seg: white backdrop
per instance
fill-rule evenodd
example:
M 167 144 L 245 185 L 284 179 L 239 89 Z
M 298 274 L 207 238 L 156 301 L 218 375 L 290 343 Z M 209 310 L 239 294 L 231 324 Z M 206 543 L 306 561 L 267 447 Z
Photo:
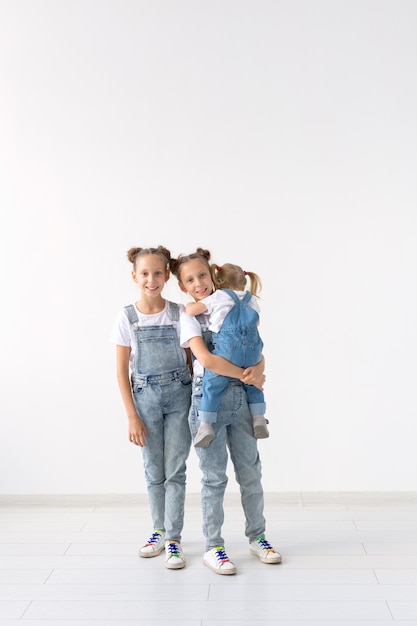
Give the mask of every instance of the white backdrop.
M 266 491 L 417 490 L 416 310 L 417 246 L 417 125 L 417 2 L 403 0 L 0 0 L 1 334 L 1 391 L 0 494 L 143 493 L 145 489 L 140 452 L 127 441 L 127 425 L 116 382 L 114 348 L 107 339 L 117 311 L 137 297 L 126 255 L 128 247 L 166 245 L 175 256 L 202 246 L 210 249 L 215 263 L 235 262 L 263 278 L 261 331 L 265 344 L 267 383 L 265 389 L 271 437 L 260 442 Z M 189 458 L 188 491 L 199 492 L 200 475 L 193 449 Z M 173 278 L 166 287 L 165 296 L 184 302 Z M 232 472 L 229 490 L 238 491 Z

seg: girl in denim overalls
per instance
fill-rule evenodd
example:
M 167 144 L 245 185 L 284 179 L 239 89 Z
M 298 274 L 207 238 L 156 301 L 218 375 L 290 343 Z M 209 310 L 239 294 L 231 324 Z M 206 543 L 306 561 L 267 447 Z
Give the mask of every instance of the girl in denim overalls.
M 208 317 L 208 327 L 212 331 L 213 353 L 221 356 L 238 366 L 245 368 L 255 365 L 262 360 L 263 343 L 258 331 L 259 319 L 259 308 L 257 300 L 262 285 L 259 276 L 253 272 L 246 272 L 238 265 L 227 263 L 221 267 L 214 264 L 210 266 L 213 283 L 216 289 L 212 294 L 198 301 L 185 304 L 187 314 L 196 316 L 205 313 Z M 228 384 L 228 379 L 207 369 L 203 379 L 203 392 L 199 415 L 200 424 L 194 439 L 194 447 L 207 447 L 215 437 L 213 425 L 217 419 L 217 413 L 221 398 Z M 264 415 L 266 408 L 263 391 L 252 385 L 245 385 L 250 410 L 253 417 L 254 437 L 259 438 L 267 438 L 269 433 Z M 246 290 L 248 277 L 250 282 L 249 290 Z
M 216 425 L 216 437 L 208 448 L 196 447 L 202 474 L 201 497 L 204 535 L 206 539 L 206 550 L 203 557 L 204 564 L 217 574 L 226 575 L 236 574 L 236 568 L 226 553 L 222 531 L 224 519 L 224 495 L 228 480 L 227 469 L 229 457 L 233 465 L 235 476 L 240 488 L 241 501 L 245 517 L 245 533 L 249 541 L 249 549 L 262 563 L 271 564 L 281 563 L 281 556 L 265 538 L 264 498 L 261 480 L 262 470 L 256 439 L 253 435 L 253 423 L 243 383 L 256 385 L 261 389 L 265 378 L 263 374 L 263 358 L 259 365 L 243 369 L 210 352 L 207 346 L 211 345 L 207 319 L 204 314 L 193 317 L 184 312 L 181 316 L 181 343 L 190 347 L 195 357 L 193 364 L 193 391 L 189 419 L 191 432 L 195 434 L 199 424 L 198 416 L 202 394 L 202 382 L 205 369 L 209 369 L 221 375 L 230 377 L 219 407 Z M 209 265 L 210 253 L 198 247 L 196 253 L 172 259 L 170 265 L 172 273 L 178 278 L 180 288 L 198 302 L 213 292 L 213 285 Z
M 191 393 L 191 376 L 187 351 L 179 346 L 180 316 L 183 305 L 167 301 L 161 295 L 163 288 L 169 277 L 170 251 L 160 245 L 158 248 L 131 248 L 128 252 L 128 259 L 133 265 L 132 277 L 140 288 L 140 299 L 133 305 L 129 305 L 121 311 L 114 327 L 112 336 L 117 352 L 117 378 L 129 425 L 129 438 L 131 442 L 141 447 L 153 526 L 153 531 L 149 539 L 138 551 L 141 557 L 155 557 L 165 549 L 165 566 L 170 569 L 181 569 L 186 563 L 180 544 L 183 525 L 186 482 L 186 465 L 191 443 L 191 436 L 188 423 Z

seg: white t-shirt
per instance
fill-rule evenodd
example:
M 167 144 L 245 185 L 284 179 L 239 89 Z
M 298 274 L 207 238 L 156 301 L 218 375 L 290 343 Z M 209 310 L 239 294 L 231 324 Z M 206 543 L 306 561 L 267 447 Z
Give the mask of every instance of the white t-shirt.
M 188 315 L 184 310 L 181 314 L 180 318 L 181 324 L 181 329 L 180 342 L 182 348 L 188 347 L 188 341 L 194 337 L 202 337 L 203 331 L 208 329 L 208 316 L 204 316 L 207 322 L 203 329 L 196 317 Z M 203 376 L 204 372 L 204 369 L 197 359 L 194 359 L 193 364 L 193 374 L 199 376 Z
M 131 347 L 130 360 L 130 367 L 132 369 L 136 348 L 136 342 L 132 325 L 129 321 L 127 314 L 124 307 L 119 313 L 114 323 L 110 336 L 110 341 L 114 344 L 127 347 Z M 177 334 L 179 341 L 181 337 L 181 328 L 180 319 L 177 321 L 172 320 L 168 313 L 168 305 L 165 301 L 165 308 L 160 312 L 153 314 L 144 314 L 139 311 L 134 303 L 135 310 L 138 317 L 138 326 L 156 326 L 169 325 L 173 326 Z M 180 303 L 178 305 L 180 318 L 185 310 L 184 305 Z M 186 353 L 183 349 L 184 361 L 186 365 Z M 188 347 L 188 345 L 184 345 L 183 348 Z
M 200 301 L 208 308 L 206 314 L 209 315 L 209 328 L 214 332 L 219 332 L 225 318 L 228 313 L 234 306 L 235 302 L 231 296 L 226 291 L 219 289 Z M 260 311 L 258 303 L 255 297 L 253 295 L 248 302 L 249 306 L 259 313 Z M 241 301 L 244 297 L 247 291 L 239 291 L 235 290 L 234 292 Z

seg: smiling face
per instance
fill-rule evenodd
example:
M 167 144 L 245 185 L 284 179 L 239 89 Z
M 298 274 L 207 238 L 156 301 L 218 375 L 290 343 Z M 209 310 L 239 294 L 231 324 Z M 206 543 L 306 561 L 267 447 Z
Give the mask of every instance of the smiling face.
M 191 259 L 180 266 L 180 277 L 179 286 L 182 291 L 189 294 L 194 300 L 198 301 L 208 296 L 213 292 L 214 288 L 208 265 L 203 259 Z
M 165 283 L 169 278 L 169 272 L 163 260 L 160 256 L 153 254 L 150 254 L 141 256 L 136 260 L 135 268 L 132 272 L 133 279 L 138 285 L 143 295 L 148 298 L 150 297 L 154 298 L 160 296 Z

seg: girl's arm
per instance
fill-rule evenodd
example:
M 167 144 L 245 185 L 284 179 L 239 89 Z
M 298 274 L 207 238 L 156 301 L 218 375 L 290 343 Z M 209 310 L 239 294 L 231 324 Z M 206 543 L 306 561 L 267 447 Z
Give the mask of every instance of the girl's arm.
M 203 313 L 207 312 L 207 306 L 201 301 L 197 302 L 190 302 L 185 305 L 185 309 L 187 314 L 192 316 L 196 316 Z
M 246 369 L 236 366 L 222 357 L 212 354 L 208 349 L 202 337 L 196 336 L 188 340 L 189 346 L 202 367 L 210 370 L 217 374 L 238 379 L 247 384 L 250 384 L 262 390 L 265 379 L 263 372 L 264 368 L 264 358 L 256 365 Z
M 129 373 L 129 360 L 131 349 L 130 347 L 116 345 L 116 359 L 117 379 L 121 396 L 126 412 L 128 419 L 128 428 L 129 440 L 136 445 L 142 447 L 146 445 L 146 441 L 147 433 L 145 424 L 138 414 L 133 401 L 131 385 Z

